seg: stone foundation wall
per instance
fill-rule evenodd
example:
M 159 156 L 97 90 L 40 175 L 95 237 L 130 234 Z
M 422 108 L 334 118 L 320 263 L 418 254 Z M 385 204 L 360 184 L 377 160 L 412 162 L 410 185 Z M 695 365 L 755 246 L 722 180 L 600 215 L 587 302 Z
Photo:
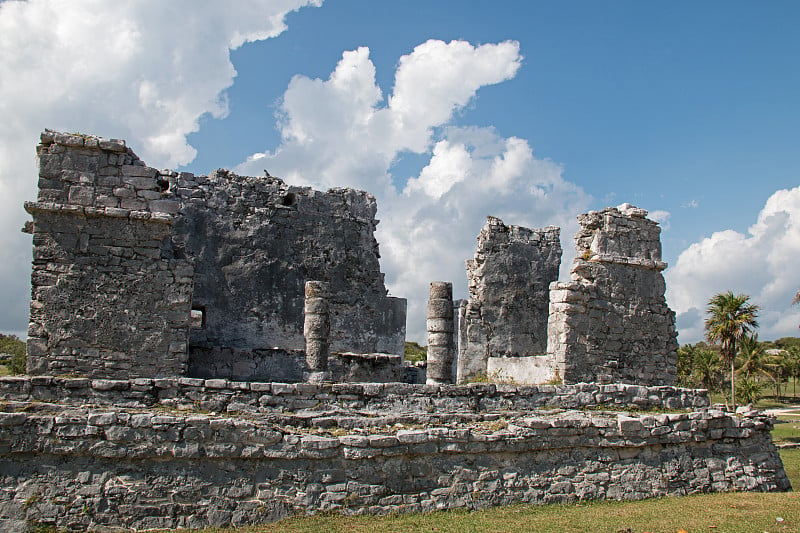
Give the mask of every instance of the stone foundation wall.
M 475 509 L 515 503 L 544 503 L 599 499 L 632 499 L 731 490 L 783 491 L 791 489 L 779 457 L 769 438 L 770 418 L 741 418 L 717 411 L 630 416 L 626 413 L 565 411 L 489 417 L 437 425 L 421 414 L 407 426 L 355 426 L 346 431 L 319 424 L 301 426 L 264 420 L 191 413 L 140 412 L 117 407 L 82 408 L 53 412 L 46 406 L 27 404 L 26 413 L 8 405 L 0 418 L 0 526 L 10 529 L 28 520 L 78 530 L 117 526 L 141 529 L 235 525 L 272 521 L 292 515 L 331 510 L 351 513 L 423 512 L 444 509 Z
M 186 367 L 187 341 L 193 270 L 191 261 L 175 258 L 168 240 L 179 204 L 163 195 L 170 177 L 148 168 L 120 141 L 45 132 L 37 149 L 40 169 L 38 202 L 26 202 L 26 209 L 33 217 L 33 248 L 31 309 L 27 348 L 28 373 L 78 373 L 90 376 L 115 377 L 184 375 Z
M 193 347 L 190 353 L 188 372 L 188 377 L 207 379 L 231 379 L 235 381 L 259 382 L 272 381 L 291 383 L 303 382 L 305 374 L 309 372 L 305 351 L 276 349 L 262 350 L 241 350 L 226 348 L 206 348 Z M 329 359 L 330 382 L 380 382 L 385 383 L 405 381 L 405 369 L 402 356 L 386 354 L 331 353 Z
M 617 384 L 601 385 L 595 384 L 519 386 L 508 384 L 430 385 L 395 383 L 282 383 L 236 382 L 220 379 L 183 378 L 116 380 L 38 376 L 30 377 L 0 377 L 0 397 L 8 401 L 136 407 L 195 408 L 217 412 L 272 413 L 293 412 L 314 406 L 318 417 L 326 417 L 325 411 L 347 412 L 354 410 L 393 417 L 417 413 L 489 413 L 509 410 L 523 412 L 541 408 L 581 409 L 585 408 L 640 409 L 701 409 L 709 407 L 710 401 L 706 390 L 669 387 L 647 387 Z
M 459 307 L 457 381 L 462 383 L 487 372 L 487 360 L 491 357 L 516 357 L 544 354 L 547 346 L 547 330 L 549 302 L 549 285 L 558 278 L 561 257 L 560 230 L 554 227 L 534 230 L 517 226 L 505 225 L 499 218 L 490 217 L 478 236 L 475 257 L 466 263 L 470 298 Z
M 581 228 L 575 238 L 577 254 L 572 271 L 572 281 L 553 283 L 550 288 L 550 313 L 548 327 L 548 353 L 552 356 L 554 365 L 565 382 L 593 381 L 634 383 L 652 385 L 669 385 L 675 383 L 678 346 L 674 312 L 669 309 L 664 296 L 665 284 L 661 273 L 667 266 L 661 260 L 660 228 L 657 223 L 646 218 L 647 211 L 626 204 L 617 208 L 607 208 L 599 212 L 591 212 L 578 217 Z

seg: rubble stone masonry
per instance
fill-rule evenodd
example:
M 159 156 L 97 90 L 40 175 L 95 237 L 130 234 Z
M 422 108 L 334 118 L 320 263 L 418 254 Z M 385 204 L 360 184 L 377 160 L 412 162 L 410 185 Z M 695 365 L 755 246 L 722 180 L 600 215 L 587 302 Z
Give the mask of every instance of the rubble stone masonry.
M 192 262 L 173 256 L 169 237 L 179 205 L 166 194 L 169 176 L 145 166 L 122 141 L 104 140 L 87 136 L 45 132 L 37 149 L 40 169 L 38 201 L 26 203 L 26 209 L 33 217 L 33 238 L 32 289 L 27 347 L 28 372 L 112 377 L 184 375 L 187 362 L 187 340 L 193 270 Z
M 474 258 L 467 261 L 467 273 L 470 298 L 462 303 L 459 310 L 458 381 L 464 382 L 487 372 L 487 362 L 490 357 L 520 357 L 545 354 L 547 344 L 547 331 L 550 283 L 557 280 L 561 259 L 560 230 L 553 226 L 537 230 L 505 224 L 499 218 L 489 217 L 477 239 L 477 248 Z
M 24 528 L 26 521 L 76 530 L 122 527 L 139 529 L 237 525 L 271 521 L 293 515 L 327 511 L 354 513 L 423 512 L 445 509 L 475 509 L 515 503 L 569 502 L 598 499 L 630 499 L 731 490 L 783 491 L 791 488 L 769 433 L 772 419 L 752 413 L 742 417 L 708 408 L 706 392 L 672 388 L 583 384 L 575 386 L 516 387 L 487 385 L 441 386 L 390 384 L 331 384 L 239 383 L 222 380 L 177 379 L 97 380 L 39 377 L 0 379 L 4 400 L 0 415 L 0 529 Z M 664 413 L 628 412 L 641 406 L 665 406 L 668 402 L 676 408 L 691 406 L 699 410 Z M 156 401 L 160 409 L 142 409 L 143 402 Z M 595 404 L 600 410 L 577 410 Z
M 277 347 L 284 349 L 304 349 L 304 282 L 311 280 L 328 282 L 330 289 L 330 352 L 383 353 L 402 355 L 404 350 L 406 299 L 389 297 L 380 270 L 378 245 L 373 234 L 377 224 L 375 199 L 368 193 L 351 189 L 337 188 L 322 192 L 306 187 L 289 186 L 278 178 L 239 176 L 224 170 L 218 170 L 205 177 L 182 173 L 176 178 L 175 195 L 182 205 L 173 234 L 176 250 L 195 260 L 193 306 L 204 311 L 204 327 L 190 331 L 190 346 L 206 349 L 221 347 L 254 350 Z
M 589 212 L 578 217 L 581 228 L 575 238 L 577 254 L 572 271 L 572 281 L 553 283 L 550 288 L 550 312 L 548 326 L 548 352 L 556 369 L 565 382 L 616 382 L 652 385 L 670 385 L 675 382 L 678 344 L 674 312 L 666 305 L 663 273 L 667 265 L 661 261 L 660 228 L 657 223 L 646 218 L 647 211 L 625 204 L 617 208 L 607 208 L 598 212 Z
M 28 372 L 35 374 L 76 374 L 107 378 L 186 376 L 188 371 L 207 377 L 237 377 L 241 379 L 283 379 L 285 374 L 267 375 L 277 349 L 287 353 L 304 348 L 304 284 L 310 279 L 330 284 L 330 351 L 360 354 L 404 354 L 406 300 L 387 296 L 374 233 L 377 224 L 375 199 L 366 192 L 343 188 L 320 192 L 307 187 L 290 187 L 276 177 L 243 177 L 220 169 L 205 177 L 148 168 L 122 141 L 45 130 L 37 151 L 39 162 L 39 196 L 25 207 L 35 220 L 25 228 L 33 234 L 32 296 L 28 346 Z M 224 360 L 235 353 L 237 360 Z

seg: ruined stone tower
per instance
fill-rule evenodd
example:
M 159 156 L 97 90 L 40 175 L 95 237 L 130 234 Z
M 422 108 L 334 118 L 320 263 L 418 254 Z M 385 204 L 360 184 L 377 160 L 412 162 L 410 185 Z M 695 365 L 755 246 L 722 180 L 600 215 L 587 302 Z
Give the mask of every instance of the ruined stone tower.
M 558 278 L 561 257 L 560 230 L 553 226 L 537 230 L 505 224 L 499 218 L 489 217 L 477 239 L 477 248 L 474 258 L 466 262 L 470 296 L 469 300 L 463 301 L 459 311 L 459 326 L 458 381 L 462 382 L 487 371 L 489 358 L 520 357 L 544 354 L 546 348 L 549 293 L 549 285 Z
M 575 238 L 577 254 L 572 271 L 572 281 L 552 283 L 550 293 L 550 310 L 548 326 L 548 354 L 552 357 L 554 368 L 566 382 L 616 382 L 655 385 L 672 385 L 676 380 L 677 345 L 674 313 L 665 302 L 665 284 L 662 272 L 667 266 L 661 259 L 660 226 L 646 217 L 648 211 L 624 204 L 616 208 L 607 208 L 598 212 L 593 211 L 578 217 L 581 228 Z
M 37 374 L 77 374 L 110 378 L 186 376 L 300 381 L 305 370 L 304 287 L 307 280 L 323 281 L 330 286 L 330 351 L 350 353 L 343 371 L 352 374 L 353 365 L 367 364 L 359 379 L 379 380 L 379 366 L 392 367 L 390 374 L 402 373 L 406 300 L 388 296 L 380 269 L 375 231 L 376 199 L 366 192 L 349 189 L 314 190 L 307 187 L 293 187 L 274 177 L 245 177 L 221 169 L 205 176 L 159 170 L 146 166 L 123 141 L 45 131 L 37 150 L 39 161 L 39 192 L 37 201 L 25 204 L 34 221 L 27 228 L 33 235 L 32 295 L 28 345 L 28 371 Z M 392 354 L 359 359 L 356 354 Z

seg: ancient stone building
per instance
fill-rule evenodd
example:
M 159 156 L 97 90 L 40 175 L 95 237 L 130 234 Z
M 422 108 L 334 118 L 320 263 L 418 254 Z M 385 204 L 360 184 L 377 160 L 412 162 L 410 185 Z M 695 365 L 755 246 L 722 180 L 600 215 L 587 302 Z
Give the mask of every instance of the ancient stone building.
M 572 281 L 551 284 L 548 332 L 548 354 L 553 360 L 554 368 L 566 382 L 616 382 L 655 385 L 672 385 L 676 380 L 677 344 L 674 312 L 670 310 L 665 301 L 665 284 L 662 272 L 667 266 L 661 259 L 660 226 L 646 217 L 648 211 L 624 204 L 616 208 L 607 208 L 598 212 L 589 212 L 578 217 L 581 228 L 575 238 L 577 254 L 572 271 Z
M 474 258 L 467 261 L 467 273 L 470 298 L 462 302 L 459 309 L 457 374 L 459 382 L 464 382 L 480 374 L 486 374 L 489 358 L 516 358 L 544 354 L 547 346 L 547 329 L 550 283 L 557 280 L 561 259 L 560 230 L 553 226 L 537 230 L 505 224 L 499 218 L 489 217 L 477 239 L 477 248 Z
M 204 377 L 301 381 L 305 367 L 303 327 L 304 283 L 309 280 L 327 281 L 331 288 L 330 350 L 350 353 L 345 362 L 333 362 L 331 367 L 348 376 L 365 374 L 352 366 L 363 364 L 379 373 L 401 364 L 405 332 L 405 300 L 387 296 L 374 235 L 376 202 L 368 193 L 346 189 L 317 190 L 288 186 L 278 178 L 238 176 L 222 169 L 205 176 L 157 170 L 146 166 L 123 142 L 46 131 L 37 150 L 40 164 L 39 197 L 25 206 L 33 216 L 34 253 L 28 368 L 31 373 L 76 373 L 107 377 L 198 375 Z M 359 359 L 355 354 L 394 354 Z M 193 308 L 197 327 L 188 328 Z
M 785 491 L 792 488 L 770 435 L 773 419 L 756 411 L 733 413 L 712 409 L 707 391 L 671 388 L 675 375 L 675 316 L 665 305 L 658 225 L 642 210 L 627 205 L 581 215 L 572 282 L 555 283 L 561 252 L 556 228 L 536 230 L 507 226 L 492 217 L 480 234 L 475 259 L 468 262 L 471 300 L 461 307 L 459 373 L 491 370 L 493 362 L 510 361 L 577 384 L 534 385 L 475 383 L 451 386 L 453 342 L 452 284 L 431 283 L 428 325 L 433 384 L 400 383 L 406 302 L 387 296 L 378 264 L 374 199 L 366 193 L 341 189 L 324 192 L 288 186 L 278 179 L 242 177 L 223 171 L 200 177 L 149 168 L 122 142 L 45 131 L 39 147 L 40 175 L 38 201 L 26 203 L 34 247 L 28 357 L 29 375 L 0 377 L 0 531 L 20 531 L 41 526 L 72 530 L 187 528 L 252 524 L 319 512 L 384 514 L 599 499 L 629 499 L 731 490 Z

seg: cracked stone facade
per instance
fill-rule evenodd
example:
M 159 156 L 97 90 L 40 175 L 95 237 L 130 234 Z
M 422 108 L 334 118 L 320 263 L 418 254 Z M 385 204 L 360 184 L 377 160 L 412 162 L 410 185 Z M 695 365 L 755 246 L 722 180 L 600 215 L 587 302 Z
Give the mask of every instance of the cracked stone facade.
M 374 237 L 377 207 L 375 199 L 369 193 L 339 187 L 322 192 L 306 187 L 289 186 L 277 178 L 239 176 L 220 169 L 206 177 L 183 173 L 177 176 L 175 194 L 182 206 L 173 234 L 176 249 L 195 260 L 195 285 L 192 305 L 204 311 L 205 327 L 190 330 L 191 346 L 206 349 L 222 346 L 243 349 L 283 348 L 303 349 L 306 343 L 303 334 L 304 285 L 307 280 L 325 281 L 330 284 L 331 327 L 329 340 L 331 352 L 381 353 L 402 354 L 405 340 L 406 299 L 389 297 L 380 270 L 378 244 Z
M 489 216 L 477 239 L 477 248 L 474 258 L 467 261 L 467 273 L 470 298 L 462 302 L 459 309 L 457 380 L 463 382 L 486 372 L 489 358 L 521 357 L 544 354 L 546 350 L 550 284 L 557 280 L 561 260 L 560 229 L 553 226 L 541 229 L 532 229 L 504 224 L 499 218 Z
M 277 348 L 285 352 L 304 349 L 303 325 L 304 285 L 307 280 L 327 281 L 331 289 L 331 352 L 403 354 L 406 300 L 388 296 L 379 265 L 375 198 L 363 191 L 333 188 L 324 193 L 307 187 L 293 187 L 274 177 L 244 177 L 220 169 L 205 177 L 148 168 L 124 142 L 83 135 L 44 131 L 37 151 L 40 169 L 38 199 L 25 205 L 34 220 L 25 229 L 33 234 L 32 296 L 28 348 L 30 373 L 74 373 L 107 377 L 185 376 L 188 367 L 202 375 L 227 368 L 239 378 L 268 379 L 258 372 L 257 354 Z M 228 354 L 251 353 L 241 361 L 219 361 Z M 191 353 L 198 353 L 198 361 L 213 361 L 212 368 L 199 368 Z M 192 309 L 198 315 L 200 327 L 189 328 Z
M 660 226 L 646 217 L 648 211 L 624 204 L 616 208 L 610 207 L 598 212 L 594 211 L 578 216 L 580 229 L 575 238 L 577 253 L 569 282 L 552 283 L 550 290 L 550 310 L 548 328 L 548 353 L 553 359 L 553 365 L 565 382 L 615 382 L 651 385 L 670 385 L 675 382 L 678 344 L 674 312 L 668 308 L 665 298 L 665 284 L 662 272 L 667 266 L 661 259 Z

